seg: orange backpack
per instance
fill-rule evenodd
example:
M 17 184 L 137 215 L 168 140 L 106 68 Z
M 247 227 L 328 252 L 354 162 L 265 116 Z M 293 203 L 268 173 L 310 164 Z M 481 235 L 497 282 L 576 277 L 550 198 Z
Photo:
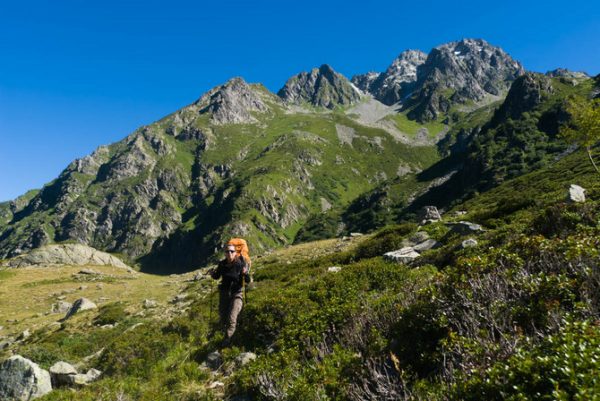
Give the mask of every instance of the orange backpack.
M 233 245 L 238 255 L 242 256 L 246 262 L 248 266 L 248 270 L 250 270 L 251 264 L 251 260 L 249 254 L 249 249 L 246 240 L 239 238 L 231 238 L 227 244 L 227 246 L 229 246 Z

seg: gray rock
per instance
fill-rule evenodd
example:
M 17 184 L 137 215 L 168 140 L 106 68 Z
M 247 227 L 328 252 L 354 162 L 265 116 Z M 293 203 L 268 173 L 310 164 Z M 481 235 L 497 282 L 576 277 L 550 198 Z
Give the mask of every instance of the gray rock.
M 90 300 L 86 298 L 80 298 L 74 302 L 72 306 L 68 311 L 63 319 L 64 320 L 68 319 L 69 318 L 75 314 L 81 311 L 93 309 L 94 309 L 98 308 L 96 304 Z
M 5 338 L 1 340 L 0 341 L 0 351 L 9 347 L 15 342 L 14 338 Z
M 442 244 L 437 241 L 433 239 L 428 239 L 424 241 L 413 246 L 413 249 L 418 252 L 420 252 L 424 251 L 438 248 L 442 246 Z
M 102 252 L 88 246 L 80 244 L 62 244 L 60 245 L 48 245 L 41 248 L 35 249 L 25 254 L 12 258 L 5 262 L 5 266 L 12 267 L 38 266 L 51 265 L 110 265 L 125 268 L 129 267 L 118 258 L 105 252 Z M 98 274 L 96 273 L 86 273 L 89 274 Z
M 485 231 L 482 226 L 477 224 L 465 221 L 458 222 L 451 222 L 446 224 L 452 232 L 462 235 L 479 234 Z
M 251 113 L 266 113 L 269 109 L 260 93 L 245 82 L 242 78 L 237 77 L 230 80 L 224 84 L 211 90 L 202 96 L 196 103 L 201 114 L 210 113 L 212 122 L 216 124 L 233 124 L 256 123 L 257 119 Z
M 221 355 L 218 351 L 214 351 L 208 355 L 205 362 L 208 367 L 213 370 L 218 370 L 221 366 L 223 362 Z
M 415 251 L 413 247 L 404 247 L 402 249 L 390 252 L 388 252 L 383 255 L 385 259 L 394 262 L 407 264 L 411 262 L 417 258 L 421 255 Z
M 143 302 L 143 307 L 146 309 L 156 308 L 158 305 L 157 301 L 149 299 L 145 299 Z
M 0 399 L 8 401 L 16 400 L 21 401 L 26 401 L 41 397 L 48 393 L 52 390 L 50 374 L 45 370 L 41 369 L 37 364 L 19 355 L 14 355 L 3 362 L 0 366 Z
M 439 221 L 442 219 L 441 215 L 438 210 L 437 207 L 433 206 L 424 206 L 421 210 L 419 216 L 419 217 L 422 222 L 422 224 L 425 222 L 434 222 Z
M 26 339 L 30 337 L 31 335 L 31 333 L 29 329 L 27 329 L 22 332 L 22 334 L 21 332 L 17 338 L 17 340 L 21 341 Z
M 478 241 L 476 239 L 470 238 L 463 241 L 462 240 L 461 247 L 463 249 L 472 247 L 476 247 L 478 245 Z
M 257 355 L 251 352 L 243 352 L 238 355 L 235 359 L 235 364 L 238 368 L 242 367 L 255 360 L 256 360 L 257 356 Z
M 582 203 L 586 201 L 585 195 L 586 189 L 580 186 L 575 184 L 571 184 L 569 190 L 568 199 L 570 202 L 577 203 Z
M 340 272 L 342 268 L 339 266 L 330 266 L 332 267 L 328 267 L 327 271 L 331 273 L 335 273 Z
M 400 54 L 384 72 L 380 74 L 371 72 L 366 74 L 357 75 L 352 78 L 352 82 L 362 90 L 373 95 L 379 101 L 387 105 L 392 105 L 400 101 L 412 90 L 417 79 L 417 70 L 420 65 L 424 64 L 427 58 L 427 54 L 418 50 L 406 50 Z
M 173 298 L 172 303 L 179 303 L 184 301 L 188 299 L 189 298 L 189 294 L 185 293 L 182 293 L 178 294 Z
M 413 244 L 417 244 L 425 241 L 429 239 L 430 238 L 428 233 L 424 231 L 418 231 L 409 238 L 409 241 L 413 243 Z
M 303 72 L 289 79 L 284 86 L 279 90 L 278 95 L 287 103 L 300 105 L 304 103 L 308 103 L 320 107 L 332 109 L 339 105 L 347 105 L 355 103 L 360 100 L 361 95 L 358 89 L 346 78 L 342 75 L 336 72 L 328 65 L 322 65 L 321 67 L 312 69 L 311 72 Z
M 50 367 L 49 371 L 51 378 L 53 386 L 57 387 L 58 386 L 71 384 L 72 380 L 71 376 L 75 375 L 78 373 L 74 366 L 68 363 L 63 361 L 59 361 Z

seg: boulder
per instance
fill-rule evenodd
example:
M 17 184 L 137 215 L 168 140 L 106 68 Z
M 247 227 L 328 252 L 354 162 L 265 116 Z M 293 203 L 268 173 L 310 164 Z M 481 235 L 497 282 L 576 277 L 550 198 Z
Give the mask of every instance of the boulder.
M 328 268 L 327 271 L 332 273 L 336 273 L 340 271 L 341 271 L 341 267 L 339 266 L 332 266 Z
M 569 190 L 568 199 L 570 202 L 577 203 L 582 203 L 586 201 L 585 195 L 586 189 L 578 185 L 572 184 L 571 183 Z
M 52 305 L 51 313 L 66 313 L 72 306 L 72 304 L 68 302 L 61 300 L 60 300 Z
M 49 371 L 51 378 L 53 386 L 68 385 L 73 380 L 69 377 L 78 373 L 76 369 L 72 365 L 68 363 L 63 361 L 59 361 L 50 367 Z
M 451 222 L 446 224 L 452 232 L 462 235 L 479 234 L 485 231 L 482 226 L 477 224 L 465 221 L 461 221 L 457 222 Z
M 24 254 L 15 257 L 5 262 L 5 266 L 12 267 L 38 266 L 59 265 L 109 265 L 129 269 L 129 267 L 118 258 L 114 256 L 91 247 L 81 244 L 53 244 L 34 249 Z
M 461 242 L 461 248 L 463 249 L 471 247 L 474 247 L 478 245 L 478 241 L 472 238 L 469 238 Z
M 404 247 L 402 249 L 390 252 L 384 253 L 384 258 L 390 261 L 407 264 L 419 257 L 421 257 L 419 253 L 415 251 L 413 247 Z
M 90 300 L 86 298 L 80 298 L 74 302 L 72 306 L 68 311 L 63 319 L 65 320 L 69 318 L 80 311 L 88 310 L 97 308 L 96 304 Z
M 437 207 L 433 206 L 424 206 L 421 210 L 419 214 L 419 218 L 421 221 L 421 225 L 426 224 L 428 223 L 440 221 L 442 219 L 441 215 L 438 210 Z
M 424 241 L 419 243 L 418 244 L 413 246 L 413 249 L 418 252 L 426 251 L 427 250 L 439 248 L 443 245 L 437 241 L 433 239 L 428 239 Z
M 14 355 L 3 362 L 0 366 L 0 399 L 8 401 L 26 401 L 41 397 L 48 393 L 52 390 L 50 374 L 45 370 L 41 369 L 37 364 L 19 355 Z
M 146 309 L 156 308 L 158 305 L 157 301 L 149 299 L 145 299 L 143 302 L 143 307 Z

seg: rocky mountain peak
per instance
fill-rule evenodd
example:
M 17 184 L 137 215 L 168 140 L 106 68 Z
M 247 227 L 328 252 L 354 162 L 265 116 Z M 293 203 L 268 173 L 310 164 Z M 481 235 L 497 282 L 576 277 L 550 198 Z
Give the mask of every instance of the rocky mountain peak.
M 309 72 L 302 72 L 290 78 L 283 87 L 279 90 L 278 94 L 286 103 L 293 104 L 299 104 L 308 103 L 320 107 L 332 109 L 339 105 L 347 105 L 355 103 L 360 99 L 360 92 L 348 79 L 334 70 L 331 66 L 325 64 L 318 68 L 314 68 Z
M 416 89 L 414 94 L 405 106 L 412 109 L 408 116 L 421 121 L 434 119 L 440 114 L 449 110 L 452 104 L 470 101 L 479 102 L 490 96 L 501 96 L 510 86 L 513 81 L 524 73 L 523 67 L 502 49 L 494 46 L 481 39 L 465 39 L 441 45 L 431 50 L 424 64 L 418 67 Z
M 585 79 L 590 77 L 587 73 L 579 71 L 573 71 L 563 68 L 558 68 L 553 70 L 546 72 L 545 76 L 546 75 L 553 78 L 560 78 L 581 79 Z
M 515 80 L 511 86 L 504 102 L 494 116 L 494 120 L 510 118 L 515 119 L 522 115 L 525 112 L 533 109 L 540 104 L 546 97 L 554 92 L 551 81 L 548 77 L 538 73 L 529 72 Z
M 203 114 L 206 113 L 211 113 L 211 121 L 215 124 L 235 124 L 254 123 L 258 121 L 251 113 L 263 113 L 268 112 L 269 108 L 260 92 L 247 83 L 241 77 L 236 77 L 231 79 L 224 84 L 214 88 L 203 95 L 195 104 L 199 109 L 199 113 Z
M 402 100 L 412 90 L 417 79 L 417 67 L 424 63 L 428 54 L 418 50 L 406 50 L 401 53 L 383 73 L 375 73 L 371 72 L 366 74 L 357 75 L 352 78 L 352 82 L 362 90 L 371 94 L 378 100 L 385 104 L 390 105 L 394 104 Z

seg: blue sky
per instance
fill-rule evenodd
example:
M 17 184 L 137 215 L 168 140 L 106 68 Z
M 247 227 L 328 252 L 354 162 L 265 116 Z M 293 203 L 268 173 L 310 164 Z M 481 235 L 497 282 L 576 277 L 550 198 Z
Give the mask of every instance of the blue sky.
M 481 1 L 368 1 L 196 1 L 35 1 L 21 2 L 0 0 L 0 201 L 11 199 L 52 180 L 74 159 L 88 154 L 98 146 L 119 140 L 138 127 L 156 120 L 197 99 L 202 93 L 234 76 L 241 76 L 250 82 L 261 82 L 276 92 L 290 76 L 326 62 L 347 76 L 372 70 L 381 71 L 403 50 L 408 48 L 426 51 L 442 43 L 467 37 L 482 38 L 504 49 L 529 70 L 545 71 L 559 67 L 586 71 L 593 75 L 600 73 L 600 4 L 596 1 L 506 1 L 501 4 Z

